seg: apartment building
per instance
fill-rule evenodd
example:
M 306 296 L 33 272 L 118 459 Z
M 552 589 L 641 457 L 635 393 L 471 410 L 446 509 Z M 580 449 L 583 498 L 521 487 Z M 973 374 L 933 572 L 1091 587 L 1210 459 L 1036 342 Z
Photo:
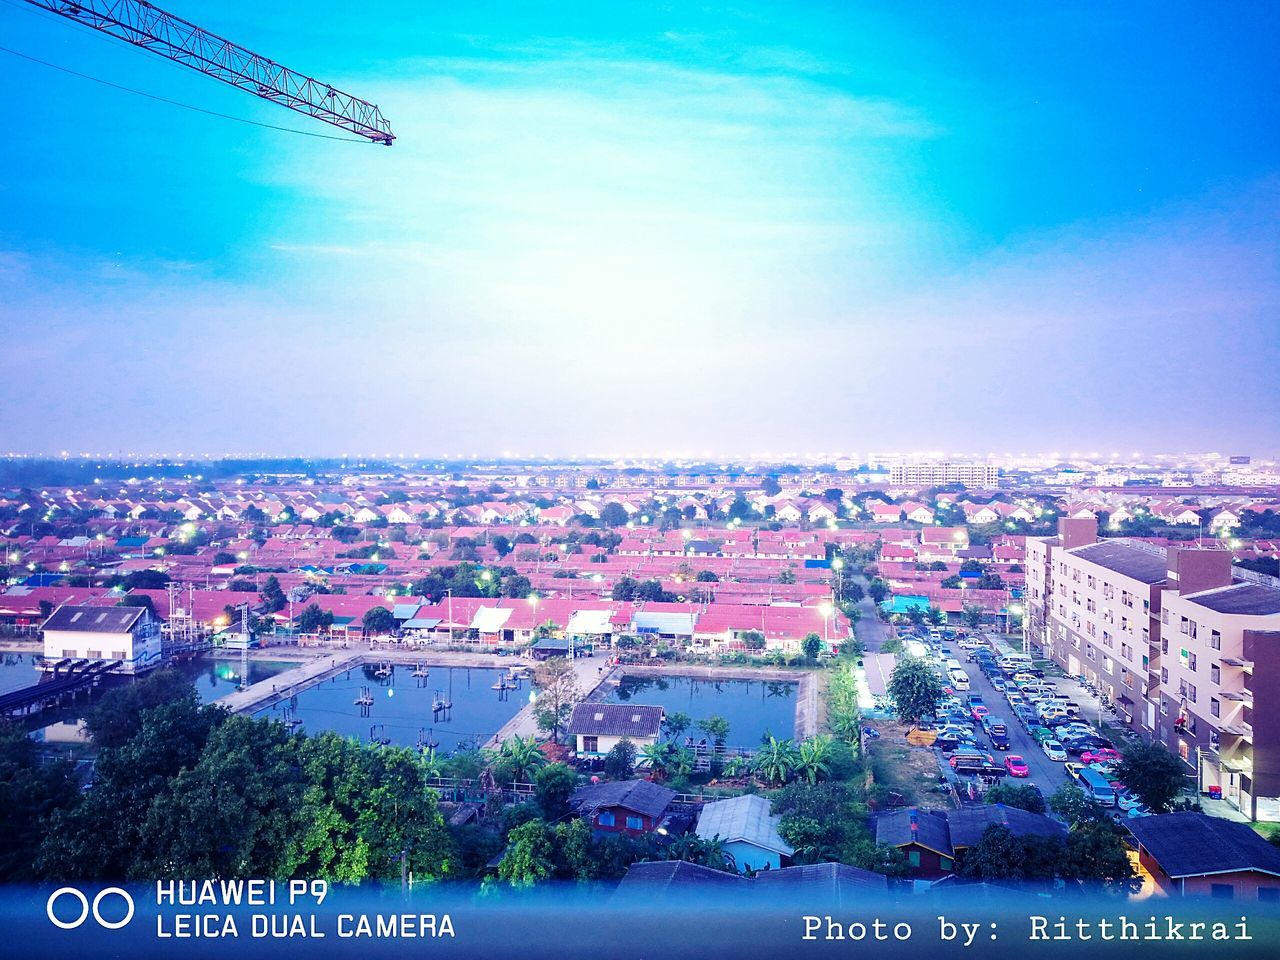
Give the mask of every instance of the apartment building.
M 1097 522 L 1095 517 L 1080 518 L 1064 518 L 1059 521 L 1059 532 L 1057 536 L 1027 538 L 1024 562 L 1025 578 L 1023 605 L 1024 649 L 1046 651 L 1050 644 L 1048 638 L 1048 615 L 1052 607 L 1051 595 L 1053 586 L 1052 567 L 1054 550 L 1072 548 L 1093 543 L 1097 541 Z
M 1028 539 L 1025 639 L 1074 676 L 1084 676 L 1117 705 L 1119 717 L 1132 732 L 1161 740 L 1195 773 L 1203 790 L 1219 786 L 1225 798 L 1252 819 L 1280 821 L 1280 698 L 1253 697 L 1280 682 L 1280 584 L 1266 578 L 1234 583 L 1229 550 L 1209 548 L 1158 547 L 1138 540 L 1096 540 L 1096 526 L 1085 520 L 1062 520 L 1056 537 Z
M 1280 821 L 1280 696 L 1267 694 L 1280 689 L 1280 587 L 1271 583 L 1241 582 L 1202 591 L 1175 590 L 1164 593 L 1161 620 L 1167 653 L 1163 659 L 1160 709 L 1163 716 L 1171 717 L 1175 746 L 1182 758 L 1195 768 L 1201 791 L 1219 786 L 1224 798 L 1253 820 Z
M 1000 469 L 994 465 L 972 462 L 921 461 L 905 461 L 890 467 L 890 486 L 922 487 L 958 483 L 970 488 L 991 489 L 998 487 Z
M 1205 590 L 1231 583 L 1230 555 L 1224 550 L 1163 548 L 1139 541 L 1096 538 L 1096 524 L 1088 518 L 1061 520 L 1058 537 L 1028 539 L 1028 571 L 1027 620 L 1033 641 L 1073 676 L 1084 676 L 1117 705 L 1127 726 L 1171 742 L 1172 720 L 1161 729 L 1161 701 L 1157 691 L 1162 682 L 1161 599 L 1167 589 Z

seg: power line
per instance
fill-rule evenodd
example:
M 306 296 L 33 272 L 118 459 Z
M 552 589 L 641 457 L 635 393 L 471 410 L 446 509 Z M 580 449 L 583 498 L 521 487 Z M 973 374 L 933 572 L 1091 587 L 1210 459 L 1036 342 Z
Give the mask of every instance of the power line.
M 345 142 L 363 143 L 368 142 L 360 138 L 338 136 L 280 126 L 214 111 L 126 86 L 68 68 L 0 45 L 0 51 L 20 58 L 76 77 L 94 82 L 114 89 L 199 113 L 223 119 L 293 134 Z

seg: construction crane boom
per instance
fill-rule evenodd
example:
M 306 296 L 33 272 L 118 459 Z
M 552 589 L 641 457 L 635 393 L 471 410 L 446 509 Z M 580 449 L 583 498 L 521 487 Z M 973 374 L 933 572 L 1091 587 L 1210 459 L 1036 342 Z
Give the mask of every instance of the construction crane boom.
M 285 67 L 141 0 L 26 0 L 33 5 L 135 45 L 268 100 L 336 126 L 389 147 L 395 138 L 377 106 Z

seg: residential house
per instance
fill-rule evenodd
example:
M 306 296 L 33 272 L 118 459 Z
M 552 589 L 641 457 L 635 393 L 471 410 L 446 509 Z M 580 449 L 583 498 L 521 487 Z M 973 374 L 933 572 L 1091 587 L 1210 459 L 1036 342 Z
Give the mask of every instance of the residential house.
M 771 801 L 759 795 L 749 794 L 704 804 L 699 814 L 695 833 L 704 840 L 720 840 L 726 852 L 731 854 L 740 872 L 780 868 L 783 860 L 792 857 L 795 850 L 780 837 L 778 829 L 781 817 L 773 815 Z
M 1280 903 L 1280 849 L 1269 843 L 1247 825 L 1197 812 L 1180 812 L 1125 820 L 1137 847 L 1139 868 L 1144 881 L 1157 892 L 1169 895 L 1202 895 L 1241 902 Z
M 576 741 L 576 753 L 579 758 L 597 758 L 605 756 L 622 740 L 629 739 L 638 751 L 657 742 L 664 714 L 662 707 L 634 704 L 580 703 L 575 706 L 568 726 L 569 734 Z
M 676 792 L 647 779 L 593 784 L 579 788 L 569 798 L 570 809 L 589 824 L 593 831 L 603 833 L 618 833 L 630 836 L 639 836 L 656 831 L 667 815 Z

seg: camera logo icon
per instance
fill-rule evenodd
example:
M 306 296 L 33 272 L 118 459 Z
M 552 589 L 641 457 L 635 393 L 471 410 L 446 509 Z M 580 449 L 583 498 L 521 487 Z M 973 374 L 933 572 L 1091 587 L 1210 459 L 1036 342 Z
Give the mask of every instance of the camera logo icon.
M 46 906 L 46 913 L 51 923 L 61 929 L 66 930 L 76 929 L 83 925 L 91 914 L 96 923 L 104 929 L 115 930 L 124 927 L 132 920 L 135 910 L 135 905 L 130 893 L 119 887 L 107 887 L 98 892 L 91 901 L 84 892 L 74 887 L 66 886 L 56 890 L 49 896 Z M 107 919 L 102 912 L 102 903 L 110 897 L 120 898 L 124 905 L 124 913 L 121 919 Z M 55 912 L 55 905 L 65 897 L 79 903 L 79 914 L 73 919 L 62 919 Z

